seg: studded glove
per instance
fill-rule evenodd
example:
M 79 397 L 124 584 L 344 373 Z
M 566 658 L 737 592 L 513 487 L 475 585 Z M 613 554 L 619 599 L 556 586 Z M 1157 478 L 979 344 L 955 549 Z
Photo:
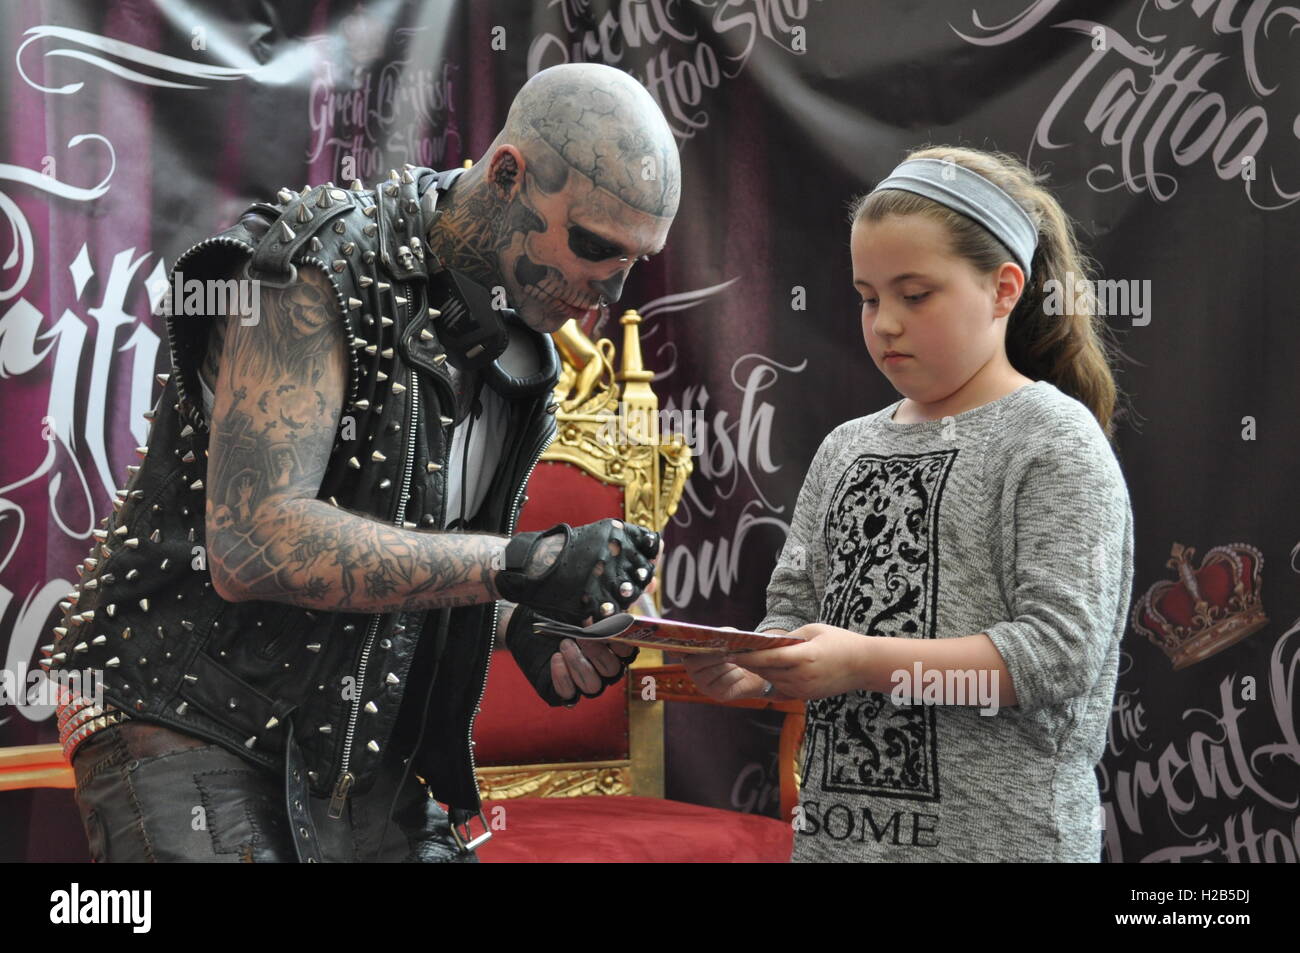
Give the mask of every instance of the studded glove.
M 630 656 L 620 658 L 623 667 L 617 675 L 609 676 L 596 672 L 603 686 L 594 693 L 587 692 L 575 683 L 577 694 L 567 698 L 560 697 L 554 687 L 551 672 L 551 657 L 560 650 L 561 639 L 534 633 L 531 626 L 539 617 L 526 606 L 517 605 L 513 610 L 506 632 L 506 643 L 521 671 L 538 694 L 548 705 L 572 707 L 580 697 L 597 698 L 605 688 L 622 680 L 630 663 L 636 659 L 640 649 L 635 649 Z
M 574 528 L 563 522 L 543 531 L 516 534 L 506 546 L 503 567 L 495 575 L 495 585 L 501 596 L 555 620 L 581 625 L 588 617 L 599 618 L 623 611 L 635 601 L 653 577 L 659 544 L 658 534 L 639 525 L 606 519 Z

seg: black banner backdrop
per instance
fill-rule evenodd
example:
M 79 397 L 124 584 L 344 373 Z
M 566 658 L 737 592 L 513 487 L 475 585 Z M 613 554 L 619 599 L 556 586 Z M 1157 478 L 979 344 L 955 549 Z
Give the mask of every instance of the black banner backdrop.
M 305 182 L 375 178 L 405 161 L 445 168 L 482 154 L 525 78 L 555 63 L 590 59 L 630 71 L 658 100 L 681 145 L 684 198 L 664 255 L 634 270 L 621 303 L 644 314 L 646 356 L 665 407 L 698 413 L 696 471 L 670 530 L 661 576 L 671 616 L 746 627 L 763 617 L 764 592 L 805 468 L 825 432 L 898 398 L 864 352 L 847 248 L 846 203 L 923 142 L 1010 150 L 1047 173 L 1106 277 L 1130 304 L 1108 318 L 1129 356 L 1118 378 L 1139 413 L 1122 424 L 1118 443 L 1137 518 L 1135 624 L 1146 597 L 1165 608 L 1166 621 L 1129 627 L 1101 781 L 1107 860 L 1295 861 L 1300 850 L 1300 747 L 1295 706 L 1300 557 L 1296 507 L 1300 342 L 1292 259 L 1300 241 L 1300 8 L 1268 0 L 881 2 L 750 0 L 500 3 L 61 3 L 20 0 L 0 10 L 0 217 L 0 393 L 5 439 L 0 461 L 0 632 L 8 701 L 0 711 L 0 745 L 55 741 L 53 708 L 25 685 L 91 533 L 133 457 L 167 352 L 153 308 L 167 264 L 192 241 L 224 227 L 250 201 Z M 775 718 L 765 714 L 671 705 L 667 715 L 668 797 L 776 815 Z M 0 793 L 0 859 L 84 859 L 83 835 L 68 791 Z M 1198 633 L 1223 649 L 1176 670 L 1166 647 Z

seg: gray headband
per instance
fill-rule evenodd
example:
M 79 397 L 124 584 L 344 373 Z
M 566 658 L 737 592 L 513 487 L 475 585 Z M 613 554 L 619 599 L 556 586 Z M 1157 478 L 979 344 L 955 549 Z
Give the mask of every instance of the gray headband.
M 872 194 L 883 189 L 897 189 L 922 195 L 971 218 L 983 226 L 1008 248 L 1022 268 L 1028 281 L 1031 271 L 1030 263 L 1038 241 L 1037 228 L 1024 209 L 1001 188 L 983 176 L 955 162 L 930 158 L 905 160 L 872 190 Z

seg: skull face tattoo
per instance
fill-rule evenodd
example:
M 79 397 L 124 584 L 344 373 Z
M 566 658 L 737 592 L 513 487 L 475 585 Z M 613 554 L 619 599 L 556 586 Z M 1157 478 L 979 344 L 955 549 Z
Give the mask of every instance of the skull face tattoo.
M 674 137 L 652 96 L 633 78 L 619 70 L 596 64 L 563 64 L 537 73 L 517 95 L 503 128 L 481 159 L 454 185 L 428 238 L 433 262 L 465 272 L 490 288 L 499 286 L 522 320 L 537 332 L 553 332 L 569 320 L 583 317 L 599 304 L 619 301 L 629 270 L 637 260 L 662 250 L 680 198 L 680 164 Z
M 508 295 L 523 320 L 537 331 L 552 332 L 570 319 L 580 318 L 603 301 L 609 304 L 618 300 L 628 273 L 637 257 L 656 252 L 663 246 L 672 219 L 631 207 L 576 169 L 566 166 L 562 187 L 548 192 L 541 177 L 526 169 L 524 186 L 516 197 L 517 210 L 506 215 L 516 227 L 506 231 L 507 242 L 499 251 L 499 267 Z

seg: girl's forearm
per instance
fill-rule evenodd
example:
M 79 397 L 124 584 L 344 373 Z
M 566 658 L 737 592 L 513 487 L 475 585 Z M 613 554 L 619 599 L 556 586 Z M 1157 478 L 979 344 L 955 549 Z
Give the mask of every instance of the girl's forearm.
M 1004 707 L 1015 706 L 1016 697 L 1011 678 L 1004 661 L 990 638 L 983 632 L 963 637 L 935 639 L 921 639 L 879 636 L 865 636 L 860 669 L 862 676 L 860 687 L 864 690 L 891 693 L 905 675 L 906 684 L 914 681 L 916 664 L 920 663 L 922 676 L 933 669 L 943 674 L 954 670 L 960 673 L 989 671 L 988 679 L 996 679 L 998 703 Z

